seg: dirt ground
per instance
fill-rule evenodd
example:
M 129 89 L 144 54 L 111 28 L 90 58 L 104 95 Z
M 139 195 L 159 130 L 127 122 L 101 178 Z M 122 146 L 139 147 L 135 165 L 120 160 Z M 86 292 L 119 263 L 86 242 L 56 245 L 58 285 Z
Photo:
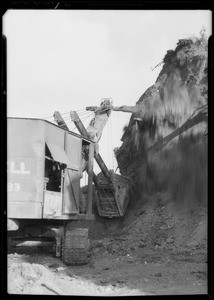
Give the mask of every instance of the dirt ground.
M 54 257 L 52 248 L 24 247 L 14 247 L 8 254 L 8 294 L 15 294 L 86 295 L 93 296 L 167 295 L 207 294 L 207 211 L 205 206 L 197 205 L 193 207 L 185 207 L 174 203 L 168 194 L 157 194 L 144 206 L 139 202 L 132 210 L 128 211 L 126 217 L 122 220 L 104 220 L 97 217 L 94 223 L 80 222 L 83 227 L 89 226 L 91 245 L 91 261 L 85 266 L 67 266 L 58 258 Z

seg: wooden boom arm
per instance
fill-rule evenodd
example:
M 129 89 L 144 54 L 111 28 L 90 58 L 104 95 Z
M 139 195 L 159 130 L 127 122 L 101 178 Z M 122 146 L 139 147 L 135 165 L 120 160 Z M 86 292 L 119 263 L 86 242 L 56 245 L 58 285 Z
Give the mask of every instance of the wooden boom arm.
M 90 134 L 88 133 L 80 119 L 78 115 L 75 111 L 71 111 L 70 113 L 71 119 L 74 123 L 82 136 L 89 138 L 91 138 Z M 94 157 L 96 161 L 106 178 L 112 183 L 112 182 L 111 178 L 110 173 L 102 158 L 98 152 L 97 154 L 95 150 L 95 152 Z
M 139 109 L 137 106 L 128 106 L 124 105 L 122 106 L 118 106 L 112 107 L 110 108 L 114 111 L 120 111 L 125 112 L 134 113 L 140 110 Z M 94 111 L 96 112 L 97 111 L 99 107 L 97 106 L 90 106 L 85 108 L 87 109 L 85 110 Z
M 69 129 L 66 124 L 60 113 L 57 111 L 55 111 L 54 114 L 54 119 L 57 124 L 62 128 L 66 130 L 70 130 Z M 77 122 L 77 123 L 74 124 L 76 125 L 78 129 L 81 127 L 81 123 L 82 125 L 81 132 L 84 132 L 84 134 L 82 134 L 84 137 L 89 138 L 89 136 L 87 136 L 87 132 L 78 116 L 78 114 L 76 118 Z M 86 170 L 88 174 L 87 163 L 87 161 L 84 160 L 84 163 L 82 167 L 82 173 L 85 169 Z M 97 177 L 93 171 L 93 181 L 96 186 L 97 184 Z
M 53 117 L 54 117 L 54 121 L 58 124 L 58 126 L 66 130 L 70 130 L 69 129 L 64 120 L 59 112 L 60 111 L 55 111 Z

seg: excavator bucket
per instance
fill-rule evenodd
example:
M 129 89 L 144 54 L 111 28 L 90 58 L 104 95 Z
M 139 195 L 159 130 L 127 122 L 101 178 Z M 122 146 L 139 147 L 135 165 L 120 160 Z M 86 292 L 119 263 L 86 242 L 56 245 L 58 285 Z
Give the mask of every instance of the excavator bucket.
M 96 199 L 99 216 L 110 218 L 116 217 L 120 217 L 124 216 L 129 200 L 129 190 L 130 180 L 127 178 L 118 174 L 111 173 L 111 184 L 109 181 L 102 172 L 97 175 Z

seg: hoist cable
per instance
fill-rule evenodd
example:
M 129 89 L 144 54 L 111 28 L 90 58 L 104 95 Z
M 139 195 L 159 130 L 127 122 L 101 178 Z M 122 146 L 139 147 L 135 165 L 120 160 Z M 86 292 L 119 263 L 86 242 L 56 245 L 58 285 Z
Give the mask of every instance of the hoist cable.
M 86 111 L 82 113 L 78 113 L 78 116 L 83 117 L 89 114 L 91 114 L 91 112 L 88 112 Z M 64 120 L 69 119 L 70 119 L 70 115 L 68 116 L 67 116 L 63 118 Z
M 84 122 L 90 117 L 94 114 L 92 113 L 88 114 L 90 115 L 85 116 L 83 120 L 81 121 Z
M 83 109 L 75 110 L 77 113 L 81 114 L 83 112 L 89 112 L 85 110 L 87 109 L 84 108 Z M 62 115 L 70 115 L 70 111 L 68 112 L 59 113 Z M 43 119 L 46 119 L 53 118 L 53 114 L 52 116 L 43 117 Z
M 88 119 L 91 115 L 92 117 L 93 113 L 91 113 L 87 116 L 82 120 L 81 119 L 82 123 L 86 121 L 86 119 Z M 72 132 L 76 127 L 76 126 L 71 130 Z

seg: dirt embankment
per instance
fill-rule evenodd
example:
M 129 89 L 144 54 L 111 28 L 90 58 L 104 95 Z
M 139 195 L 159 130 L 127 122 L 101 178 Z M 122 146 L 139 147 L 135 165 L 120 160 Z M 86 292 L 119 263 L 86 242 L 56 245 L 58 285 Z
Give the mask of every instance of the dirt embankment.
M 162 69 L 157 79 L 155 84 L 148 88 L 136 103 L 137 112 L 133 113 L 131 117 L 128 125 L 124 130 L 121 147 L 115 151 L 118 164 L 121 174 L 132 179 L 132 186 L 134 190 L 135 200 L 142 199 L 142 194 L 152 196 L 159 192 L 171 192 L 174 199 L 185 204 L 191 202 L 206 203 L 207 193 L 207 125 L 206 121 L 197 124 L 169 142 L 161 151 L 148 152 L 147 149 L 180 127 L 192 115 L 196 108 L 207 105 L 207 93 L 208 89 L 207 70 L 208 57 L 207 44 L 207 38 L 202 34 L 200 38 L 196 38 L 181 40 L 177 43 L 177 47 L 173 50 L 168 51 L 162 62 Z
M 123 220 L 110 220 L 106 221 L 98 217 L 90 226 L 91 250 L 91 259 L 88 265 L 82 266 L 66 266 L 49 251 L 35 249 L 27 254 L 26 249 L 19 247 L 14 248 L 8 256 L 8 292 L 18 294 L 48 294 L 71 295 L 148 295 L 153 294 L 157 295 L 176 294 L 207 294 L 207 217 L 206 207 L 202 206 L 192 210 L 179 206 L 172 202 L 169 194 L 158 194 L 143 206 L 136 204 Z M 89 222 L 81 222 L 77 226 L 88 226 Z

